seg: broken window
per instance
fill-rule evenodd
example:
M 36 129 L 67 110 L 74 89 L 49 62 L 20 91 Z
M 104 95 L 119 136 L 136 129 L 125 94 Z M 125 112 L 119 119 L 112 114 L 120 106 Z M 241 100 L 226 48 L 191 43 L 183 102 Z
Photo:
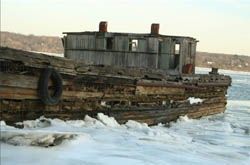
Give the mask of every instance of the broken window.
M 177 41 L 175 39 L 174 44 L 174 49 L 173 47 L 174 51 L 173 49 L 174 53 L 173 54 L 172 53 L 170 57 L 169 68 L 172 69 L 178 69 L 179 65 L 181 50 L 181 44 Z
M 138 40 L 136 39 L 129 39 L 129 51 L 137 51 L 138 49 Z
M 175 54 L 174 52 L 175 55 L 180 54 L 180 44 L 179 43 L 175 43 Z
M 106 38 L 106 49 L 111 50 L 113 47 L 113 38 Z

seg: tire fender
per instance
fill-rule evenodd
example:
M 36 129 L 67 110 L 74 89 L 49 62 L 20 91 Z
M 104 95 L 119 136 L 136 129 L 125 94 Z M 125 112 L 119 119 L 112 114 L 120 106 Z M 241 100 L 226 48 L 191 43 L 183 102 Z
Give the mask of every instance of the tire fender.
M 42 101 L 45 105 L 54 105 L 58 104 L 59 101 L 61 97 L 62 93 L 62 78 L 60 74 L 55 69 L 51 68 L 47 68 L 45 69 L 44 69 L 40 76 L 38 87 L 38 89 L 39 95 Z M 49 80 L 51 80 L 53 85 L 54 92 L 51 95 L 49 92 L 49 85 L 48 87 Z

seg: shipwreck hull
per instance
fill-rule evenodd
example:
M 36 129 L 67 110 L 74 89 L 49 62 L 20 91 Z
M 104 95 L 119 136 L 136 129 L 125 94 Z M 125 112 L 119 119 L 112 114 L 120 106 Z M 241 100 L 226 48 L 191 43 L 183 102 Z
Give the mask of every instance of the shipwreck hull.
M 35 119 L 44 116 L 49 118 L 70 119 L 82 119 L 87 115 L 94 117 L 100 112 L 113 117 L 120 123 L 124 123 L 129 120 L 134 120 L 152 125 L 159 123 L 164 123 L 175 120 L 180 116 L 186 115 L 190 118 L 200 118 L 200 117 L 224 112 L 227 101 L 226 97 L 227 89 L 231 84 L 231 78 L 228 76 L 216 74 L 198 75 L 200 74 L 170 75 L 163 71 L 159 71 L 131 68 L 118 68 L 100 65 L 92 65 L 79 62 L 64 58 L 49 56 L 41 54 L 0 47 L 0 104 L 1 116 L 0 120 L 3 120 L 10 124 L 20 121 Z M 63 82 L 62 86 L 63 90 L 60 100 L 56 105 L 46 105 L 42 102 L 38 92 L 40 75 L 45 68 L 54 68 L 61 75 Z M 203 99 L 202 103 L 190 104 L 188 99 L 191 97 Z M 53 84 L 50 80 L 48 84 Z

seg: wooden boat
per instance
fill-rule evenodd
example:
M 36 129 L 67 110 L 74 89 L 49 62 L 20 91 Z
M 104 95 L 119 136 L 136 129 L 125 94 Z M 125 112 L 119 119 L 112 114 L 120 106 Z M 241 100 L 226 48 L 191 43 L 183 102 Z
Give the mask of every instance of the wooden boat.
M 148 123 L 150 126 L 158 123 L 164 123 L 175 120 L 180 116 L 186 115 L 190 118 L 199 118 L 203 116 L 211 115 L 224 112 L 226 108 L 227 98 L 226 99 L 227 89 L 231 84 L 231 77 L 219 74 L 215 67 L 209 74 L 195 74 L 195 56 L 197 40 L 190 37 L 168 36 L 159 34 L 159 24 L 152 24 L 150 34 L 114 33 L 107 32 L 107 22 L 101 22 L 99 32 L 65 33 L 63 40 L 65 52 L 65 57 L 60 57 L 50 56 L 39 53 L 28 52 L 4 47 L 0 47 L 0 104 L 1 116 L 0 120 L 5 120 L 9 125 L 19 121 L 34 119 L 44 116 L 50 118 L 57 118 L 65 120 L 72 119 L 82 119 L 87 115 L 94 117 L 99 113 L 103 113 L 114 118 L 120 123 L 124 123 L 130 120 Z M 198 102 L 193 104 L 190 99 Z

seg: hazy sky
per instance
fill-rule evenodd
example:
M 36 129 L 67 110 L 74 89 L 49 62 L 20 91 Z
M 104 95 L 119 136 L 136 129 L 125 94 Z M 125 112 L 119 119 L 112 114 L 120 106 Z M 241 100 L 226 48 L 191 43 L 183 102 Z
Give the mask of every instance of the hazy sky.
M 127 32 L 146 33 L 150 32 L 150 27 L 151 23 L 160 23 L 160 33 L 168 35 L 181 35 L 194 37 L 200 41 L 197 48 L 200 51 L 227 53 L 237 54 L 250 55 L 250 0 L 98 0 L 8 0 L 1 0 L 1 30 L 26 34 L 57 36 L 62 36 L 62 32 L 69 31 L 94 31 L 98 30 L 98 25 L 100 21 L 108 21 L 108 31 L 115 32 Z

